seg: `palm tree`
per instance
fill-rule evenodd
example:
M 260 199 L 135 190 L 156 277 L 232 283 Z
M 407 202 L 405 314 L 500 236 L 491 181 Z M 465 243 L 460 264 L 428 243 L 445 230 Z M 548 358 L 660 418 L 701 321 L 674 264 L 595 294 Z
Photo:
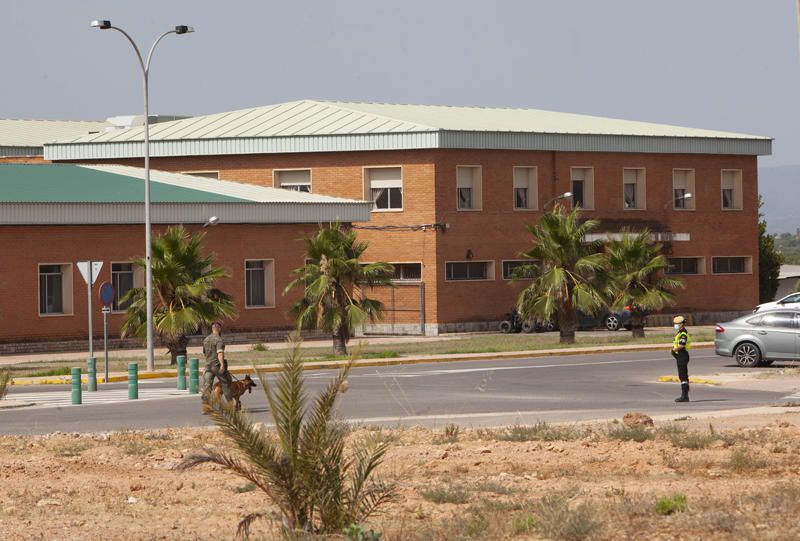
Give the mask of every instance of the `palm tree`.
M 524 319 L 551 319 L 555 314 L 560 328 L 560 343 L 574 343 L 577 324 L 577 311 L 597 312 L 607 304 L 608 294 L 608 279 L 601 242 L 584 242 L 585 235 L 599 224 L 596 220 L 579 221 L 577 208 L 568 212 L 559 205 L 550 212 L 543 215 L 537 225 L 528 225 L 527 229 L 533 238 L 533 247 L 519 255 L 530 261 L 518 270 L 517 275 L 529 277 L 532 282 L 519 294 L 517 307 Z
M 633 337 L 644 337 L 644 317 L 646 311 L 658 310 L 674 300 L 673 290 L 683 286 L 683 281 L 667 276 L 668 261 L 661 253 L 662 246 L 649 241 L 649 231 L 645 230 L 638 233 L 624 231 L 621 240 L 611 240 L 606 248 L 606 255 L 615 285 L 614 299 L 612 303 L 615 309 L 630 305 L 632 333 Z
M 305 236 L 307 264 L 293 271 L 296 278 L 285 287 L 284 294 L 295 288 L 303 288 L 304 297 L 291 308 L 299 328 L 318 328 L 332 333 L 334 353 L 340 355 L 348 353 L 346 346 L 354 329 L 368 320 L 372 322 L 382 318 L 383 304 L 379 301 L 366 297 L 363 289 L 386 285 L 392 286 L 393 265 L 382 262 L 363 264 L 359 260 L 369 245 L 365 242 L 358 242 L 355 232 L 336 223 L 322 228 L 313 236 Z
M 158 334 L 165 343 L 171 356 L 171 365 L 176 364 L 177 355 L 186 355 L 187 335 L 216 320 L 236 316 L 236 310 L 231 296 L 213 287 L 216 280 L 230 276 L 223 268 L 215 267 L 215 257 L 200 255 L 204 233 L 189 234 L 182 226 L 170 227 L 164 234 L 155 237 L 152 242 L 152 267 L 154 298 L 153 315 L 154 332 Z M 121 299 L 121 303 L 130 303 L 127 309 L 126 318 L 122 328 L 122 337 L 133 335 L 143 338 L 146 334 L 146 293 L 144 288 L 133 288 Z M 141 268 L 145 267 L 144 259 L 138 259 L 133 262 Z
M 246 479 L 264 492 L 280 510 L 285 535 L 298 530 L 321 534 L 341 533 L 346 526 L 360 523 L 396 497 L 396 485 L 370 481 L 371 476 L 382 461 L 388 448 L 388 442 L 377 444 L 357 444 L 346 448 L 344 438 L 347 428 L 334 420 L 334 407 L 339 394 L 346 391 L 346 380 L 352 366 L 352 359 L 314 400 L 313 407 L 308 408 L 303 375 L 304 369 L 299 337 L 294 335 L 281 370 L 276 378 L 274 390 L 270 385 L 265 374 L 255 368 L 262 383 L 275 425 L 275 436 L 254 427 L 249 415 L 214 396 L 202 406 L 237 449 L 238 454 L 216 449 L 188 456 L 178 467 L 182 471 L 204 463 L 215 463 Z M 238 534 L 246 538 L 253 520 L 271 516 L 266 511 L 248 514 L 239 524 Z

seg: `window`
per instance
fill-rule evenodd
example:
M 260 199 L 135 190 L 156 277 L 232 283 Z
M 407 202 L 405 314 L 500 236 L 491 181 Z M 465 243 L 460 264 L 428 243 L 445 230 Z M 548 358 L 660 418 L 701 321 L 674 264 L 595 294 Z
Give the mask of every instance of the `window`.
M 217 180 L 219 180 L 219 171 L 186 171 L 182 173 L 184 174 L 197 177 L 206 178 Z
M 469 261 L 467 262 L 450 262 L 446 263 L 446 280 L 451 281 L 476 280 L 494 280 L 494 263 L 489 261 L 477 262 Z
M 280 188 L 294 191 L 310 193 L 312 185 L 311 182 L 311 169 L 301 169 L 299 170 L 276 170 L 273 172 L 274 176 L 274 185 Z
M 623 208 L 627 210 L 641 210 L 645 209 L 645 169 L 641 168 L 623 169 Z
M 594 192 L 593 179 L 593 168 L 587 167 L 573 167 L 571 170 L 571 181 L 572 203 L 573 207 L 578 207 L 590 210 L 594 208 L 594 201 L 593 196 Z
M 72 315 L 72 264 L 40 264 L 38 268 L 39 280 L 39 315 Z
M 742 210 L 742 172 L 739 170 L 722 170 L 721 188 L 722 210 Z
M 751 261 L 752 261 L 750 257 L 712 257 L 712 268 L 714 274 L 735 274 L 748 273 L 752 272 Z
M 514 196 L 514 208 L 517 210 L 534 210 L 538 208 L 537 167 L 513 167 Z
M 668 267 L 667 274 L 680 274 L 684 275 L 705 274 L 705 259 L 701 257 L 670 257 L 668 260 Z
M 247 260 L 245 263 L 245 280 L 246 308 L 274 307 L 275 298 L 274 295 L 274 274 L 273 270 L 274 264 L 274 260 Z
M 515 270 L 525 265 L 529 265 L 531 261 L 521 260 L 507 260 L 502 262 L 502 272 L 504 280 L 510 280 L 515 278 L 514 274 Z
M 482 207 L 482 191 L 481 168 L 478 166 L 457 166 L 457 210 L 480 210 Z
M 392 280 L 397 281 L 421 281 L 421 263 L 393 263 L 394 269 Z
M 112 285 L 114 289 L 114 296 L 111 307 L 112 311 L 125 311 L 129 307 L 130 302 L 121 303 L 121 299 L 134 287 L 134 269 L 132 263 L 111 263 Z
M 772 327 L 786 329 L 795 329 L 795 316 L 793 312 L 773 312 L 765 314 L 759 324 L 762 326 Z
M 691 210 L 695 209 L 694 185 L 694 169 L 673 169 L 673 209 L 680 210 Z M 691 193 L 692 197 L 685 197 Z
M 401 167 L 385 167 L 383 168 L 369 168 L 365 170 L 365 177 L 368 184 L 370 198 L 373 202 L 373 211 L 388 210 L 403 210 L 403 192 L 402 171 Z

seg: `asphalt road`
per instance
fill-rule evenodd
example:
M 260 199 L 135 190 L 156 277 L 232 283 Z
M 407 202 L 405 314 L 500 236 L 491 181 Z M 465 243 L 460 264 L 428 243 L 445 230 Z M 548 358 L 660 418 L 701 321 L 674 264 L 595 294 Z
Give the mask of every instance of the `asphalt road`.
M 787 393 L 734 389 L 694 384 L 689 404 L 675 404 L 672 399 L 680 393 L 678 384 L 656 383 L 657 377 L 675 373 L 674 361 L 666 352 L 635 352 L 591 355 L 562 355 L 542 358 L 421 364 L 363 368 L 352 371 L 349 390 L 339 401 L 339 414 L 348 421 L 389 426 L 418 425 L 440 427 L 450 422 L 466 426 L 485 426 L 544 421 L 564 422 L 617 418 L 629 411 L 639 411 L 652 415 L 674 414 L 679 416 L 717 410 L 755 407 L 779 402 Z M 79 432 L 208 425 L 210 421 L 200 413 L 199 399 L 197 395 L 91 405 L 27 408 L 0 410 L 0 434 L 36 434 L 56 431 Z M 693 351 L 689 374 L 742 372 L 730 359 L 716 356 L 711 349 Z M 244 406 L 250 409 L 256 419 L 269 423 L 271 419 L 263 393 L 258 389 L 242 398 Z M 312 371 L 306 375 L 311 395 L 322 389 L 332 375 L 332 371 Z M 19 393 L 63 391 L 68 396 L 70 387 L 46 385 L 12 388 L 7 398 L 12 399 Z M 175 379 L 141 380 L 139 388 L 175 388 Z M 126 383 L 112 384 L 106 388 L 126 388 Z

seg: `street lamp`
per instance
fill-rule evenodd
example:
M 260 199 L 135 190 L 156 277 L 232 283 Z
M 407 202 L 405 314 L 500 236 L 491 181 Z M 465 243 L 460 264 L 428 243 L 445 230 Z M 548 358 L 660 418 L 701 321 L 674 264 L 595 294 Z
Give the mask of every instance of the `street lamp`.
M 90 26 L 102 30 L 113 29 L 123 34 L 133 47 L 141 68 L 143 79 L 144 105 L 144 156 L 145 178 L 145 201 L 146 255 L 145 259 L 146 267 L 146 302 L 147 320 L 146 324 L 147 342 L 147 370 L 154 371 L 153 338 L 153 307 L 151 225 L 150 170 L 149 160 L 150 156 L 149 147 L 149 104 L 148 99 L 149 95 L 148 86 L 149 70 L 153 52 L 160 41 L 166 36 L 173 33 L 179 35 L 195 32 L 192 27 L 184 25 L 175 26 L 173 30 L 166 31 L 157 38 L 151 47 L 145 62 L 138 47 L 129 34 L 120 28 L 113 26 L 109 20 L 96 20 L 91 22 Z
M 546 210 L 547 206 L 551 203 L 558 200 L 570 198 L 572 196 L 572 192 L 568 191 L 562 194 L 555 197 L 549 200 L 543 205 L 542 210 Z
M 211 216 L 204 224 L 202 227 L 205 228 L 212 226 L 212 227 L 217 225 L 220 219 L 216 216 Z
M 693 194 L 690 192 L 688 192 L 682 195 L 683 196 L 676 197 L 672 200 L 667 202 L 663 207 L 663 209 L 666 209 L 669 205 L 673 205 L 673 208 L 679 208 L 674 204 L 680 201 L 686 201 L 693 197 Z

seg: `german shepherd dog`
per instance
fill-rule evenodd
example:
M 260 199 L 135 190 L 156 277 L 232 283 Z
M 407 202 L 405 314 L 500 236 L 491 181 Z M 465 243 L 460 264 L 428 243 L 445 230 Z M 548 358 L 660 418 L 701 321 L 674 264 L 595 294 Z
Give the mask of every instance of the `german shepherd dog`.
M 257 387 L 256 383 L 251 378 L 248 373 L 242 380 L 236 380 L 231 383 L 231 393 L 236 405 L 236 410 L 240 410 L 241 406 L 240 397 L 246 392 L 251 393 L 253 388 Z M 213 392 L 215 393 L 217 400 L 222 399 L 223 394 L 221 384 L 217 381 L 213 386 Z

